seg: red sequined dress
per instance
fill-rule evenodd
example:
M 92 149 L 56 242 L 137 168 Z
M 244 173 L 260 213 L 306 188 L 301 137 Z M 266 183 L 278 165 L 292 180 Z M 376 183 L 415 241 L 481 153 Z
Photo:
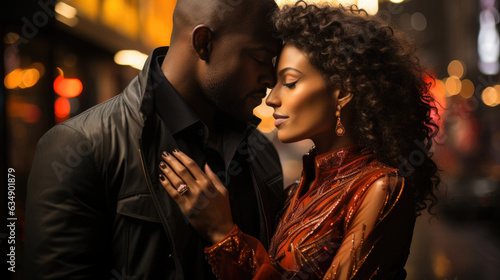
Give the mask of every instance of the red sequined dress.
M 373 155 L 359 146 L 351 146 L 316 156 L 314 149 L 303 157 L 304 169 L 301 181 L 291 199 L 274 235 L 268 253 L 256 239 L 243 233 L 237 226 L 221 241 L 205 250 L 206 257 L 218 279 L 404 279 L 406 275 L 404 268 L 409 252 L 415 220 L 414 204 L 411 192 L 404 184 L 404 179 L 398 175 L 397 169 L 388 167 L 377 161 Z

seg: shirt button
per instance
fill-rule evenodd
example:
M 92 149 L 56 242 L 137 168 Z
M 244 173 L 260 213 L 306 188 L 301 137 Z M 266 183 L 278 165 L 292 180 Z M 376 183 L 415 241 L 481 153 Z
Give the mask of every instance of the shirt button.
M 172 254 L 170 254 L 172 253 L 168 254 L 168 258 L 172 259 L 170 258 L 172 258 Z
M 199 135 L 197 136 L 203 136 L 204 134 L 204 133 L 203 129 L 199 129 L 197 134 Z

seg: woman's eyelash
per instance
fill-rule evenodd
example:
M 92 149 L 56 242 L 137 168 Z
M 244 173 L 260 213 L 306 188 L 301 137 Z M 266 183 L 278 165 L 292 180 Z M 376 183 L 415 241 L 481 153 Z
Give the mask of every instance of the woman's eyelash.
M 295 84 L 299 81 L 297 80 L 295 81 L 290 83 L 286 83 L 282 84 L 284 86 L 288 88 L 293 88 L 291 87 L 295 86 Z

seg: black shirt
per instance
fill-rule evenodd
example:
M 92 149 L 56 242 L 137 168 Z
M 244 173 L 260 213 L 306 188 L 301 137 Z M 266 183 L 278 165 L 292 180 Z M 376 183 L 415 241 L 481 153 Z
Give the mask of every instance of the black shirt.
M 256 197 L 256 191 L 249 167 L 249 159 L 247 153 L 242 153 L 237 151 L 247 151 L 244 146 L 247 135 L 255 129 L 260 120 L 256 117 L 247 123 L 237 121 L 221 112 L 217 112 L 215 121 L 219 136 L 216 147 L 208 146 L 209 132 L 207 126 L 203 123 L 165 77 L 161 69 L 161 65 L 165 56 L 159 56 L 152 66 L 151 70 L 157 79 L 157 83 L 153 91 L 156 111 L 174 138 L 180 150 L 187 154 L 203 169 L 204 164 L 208 163 L 211 168 L 228 190 L 233 221 L 246 233 L 258 238 L 260 231 L 260 224 L 258 203 Z

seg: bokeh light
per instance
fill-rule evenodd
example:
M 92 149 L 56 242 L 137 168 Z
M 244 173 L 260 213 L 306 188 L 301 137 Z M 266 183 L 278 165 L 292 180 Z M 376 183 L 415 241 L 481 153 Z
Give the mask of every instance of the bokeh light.
M 366 10 L 367 13 L 371 15 L 373 15 L 377 14 L 379 7 L 379 5 L 378 0 L 358 0 L 356 5 L 362 9 Z
M 421 31 L 426 29 L 427 25 L 427 20 L 425 16 L 421 13 L 417 12 L 411 15 L 411 24 L 412 28 L 418 31 Z
M 450 76 L 455 76 L 460 79 L 465 76 L 466 69 L 465 65 L 462 61 L 458 60 L 454 60 L 450 62 L 447 69 Z
M 17 42 L 19 40 L 20 36 L 19 34 L 11 32 L 8 32 L 4 37 L 4 43 L 7 44 L 13 44 Z
M 67 98 L 62 97 L 58 97 L 55 102 L 54 107 L 55 116 L 60 119 L 68 117 L 70 113 L 70 103 Z
M 17 68 L 5 76 L 4 80 L 4 84 L 7 89 L 14 89 L 18 87 L 22 82 L 23 78 L 23 72 L 21 69 Z
M 459 94 L 461 90 L 462 84 L 460 80 L 460 79 L 455 76 L 451 76 L 446 79 L 445 84 L 446 92 L 448 96 L 451 96 Z
M 274 130 L 275 129 L 273 116 L 274 110 L 273 108 L 266 105 L 265 102 L 265 98 L 264 98 L 262 103 L 254 109 L 254 114 L 262 120 L 258 127 L 258 129 L 264 133 L 268 133 Z
M 450 275 L 451 271 L 451 263 L 448 257 L 445 252 L 438 248 L 439 249 L 434 249 L 432 253 L 432 260 L 433 270 L 436 276 L 441 279 L 447 278 Z
M 38 82 L 40 78 L 43 74 L 45 70 L 43 65 L 39 63 L 33 63 L 30 68 L 25 69 L 17 68 L 5 76 L 4 80 L 4 84 L 7 89 L 16 89 L 18 88 L 23 89 L 27 88 L 32 87 Z
M 461 81 L 461 89 L 460 94 L 463 98 L 467 98 L 466 99 L 471 97 L 474 95 L 475 87 L 473 83 L 473 82 L 468 79 L 463 79 L 465 80 Z
M 35 85 L 38 81 L 40 77 L 40 73 L 37 69 L 33 68 L 31 68 L 23 71 L 23 75 L 22 84 L 26 87 L 31 87 Z
M 115 54 L 114 59 L 115 63 L 119 65 L 127 65 L 139 70 L 143 68 L 144 64 L 147 59 L 147 55 L 135 50 L 122 50 L 120 51 L 119 51 Z
M 75 78 L 65 78 L 61 75 L 55 79 L 55 80 L 53 84 L 54 90 L 56 93 L 62 97 L 68 98 L 72 98 L 77 96 L 82 92 L 83 88 L 82 82 L 79 79 Z
M 498 105 L 500 101 L 500 99 L 498 91 L 493 87 L 486 87 L 488 88 L 484 89 L 481 95 L 481 97 L 485 105 L 492 107 L 494 107 Z
M 437 112 L 433 110 L 431 113 L 431 117 L 435 123 L 436 123 L 440 126 L 441 126 L 443 122 L 443 118 L 439 116 L 442 116 L 446 107 L 446 103 L 445 92 L 446 92 L 444 84 L 441 80 L 437 79 L 432 79 L 431 77 L 427 76 L 424 79 L 425 82 L 431 85 L 430 89 L 429 89 L 431 94 L 432 94 L 435 99 L 436 104 L 435 105 L 437 109 Z

